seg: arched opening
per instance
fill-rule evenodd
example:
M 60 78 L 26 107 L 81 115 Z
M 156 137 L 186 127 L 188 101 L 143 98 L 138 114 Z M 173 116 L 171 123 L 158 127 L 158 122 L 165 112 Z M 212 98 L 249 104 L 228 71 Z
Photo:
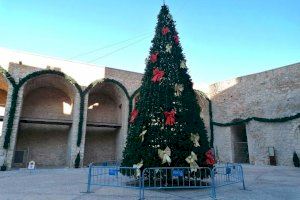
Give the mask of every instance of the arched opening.
M 68 151 L 68 146 L 70 142 L 70 132 L 72 125 L 72 110 L 75 92 L 75 87 L 62 77 L 57 75 L 48 74 L 39 76 L 30 80 L 24 85 L 23 102 L 21 110 L 21 114 L 14 157 L 14 167 L 25 167 L 29 161 L 33 160 L 38 167 L 58 167 L 67 165 Z
M 231 130 L 233 151 L 233 161 L 237 163 L 249 163 L 249 156 L 248 145 L 246 129 L 246 125 L 244 123 L 242 124 L 231 126 Z M 239 121 L 239 119 L 238 119 L 236 120 L 235 120 L 232 122 Z
M 120 154 L 124 145 L 126 137 L 126 126 L 127 120 L 125 116 L 127 116 L 128 105 L 128 101 L 124 92 L 116 84 L 109 82 L 103 82 L 96 85 L 89 93 L 88 100 L 87 123 L 85 139 L 84 165 L 87 165 L 92 162 L 96 163 L 100 163 L 106 161 L 118 161 L 120 158 Z
M 2 131 L 3 121 L 5 114 L 5 110 L 6 106 L 7 96 L 8 86 L 7 81 L 3 75 L 0 75 L 0 136 L 2 135 Z

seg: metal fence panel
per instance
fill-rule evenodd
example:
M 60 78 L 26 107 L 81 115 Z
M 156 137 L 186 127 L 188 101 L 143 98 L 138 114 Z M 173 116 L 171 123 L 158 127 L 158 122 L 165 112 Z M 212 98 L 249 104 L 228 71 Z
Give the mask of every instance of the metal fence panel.
M 103 186 L 113 187 L 130 188 L 139 190 L 138 195 L 139 197 L 140 195 L 141 185 L 141 181 L 140 176 L 137 175 L 141 172 L 139 172 L 139 169 L 131 167 L 109 166 L 96 166 L 92 164 L 90 164 L 88 178 L 87 191 L 89 194 L 92 190 L 92 186 L 98 186 L 105 187 Z
M 199 167 L 195 168 L 185 167 L 163 167 L 145 168 L 142 172 L 137 168 L 132 167 L 108 166 L 90 164 L 88 177 L 87 192 L 91 192 L 93 186 L 107 187 L 123 189 L 133 189 L 139 192 L 129 192 L 132 196 L 133 193 L 139 199 L 193 199 L 204 198 L 209 196 L 214 199 L 216 199 L 216 188 L 237 183 L 242 183 L 244 190 L 245 186 L 243 172 L 243 167 L 239 164 L 229 164 L 229 163 L 223 166 L 215 166 L 212 170 L 207 167 Z M 120 196 L 120 192 L 116 192 L 115 194 Z M 131 196 L 130 199 L 134 199 Z
M 225 164 L 227 165 L 220 166 L 216 166 L 212 169 L 211 173 L 212 185 L 212 196 L 215 200 L 216 196 L 216 188 L 229 185 L 238 183 L 242 183 L 243 188 L 245 191 L 245 185 L 244 178 L 243 169 L 241 164 L 229 163 Z
M 142 193 L 141 199 L 145 199 L 145 190 L 159 190 L 164 196 L 170 192 L 170 189 L 186 190 L 191 189 L 211 189 L 211 172 L 210 168 L 202 167 L 195 168 L 183 167 L 156 167 L 154 168 L 144 168 L 142 175 Z M 178 197 L 182 197 L 181 194 L 177 194 Z

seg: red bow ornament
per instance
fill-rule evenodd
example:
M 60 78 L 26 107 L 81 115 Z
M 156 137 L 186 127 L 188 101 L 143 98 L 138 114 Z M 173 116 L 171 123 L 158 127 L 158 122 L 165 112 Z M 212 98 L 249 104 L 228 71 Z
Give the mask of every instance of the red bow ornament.
M 152 80 L 153 82 L 157 82 L 161 81 L 165 73 L 163 73 L 165 72 L 161 70 L 161 72 L 159 69 L 155 68 L 153 70 L 153 75 Z
M 151 54 L 150 59 L 151 62 L 154 63 L 157 61 L 158 53 L 153 53 L 155 54 Z
M 165 35 L 170 31 L 168 27 L 163 27 L 162 30 L 162 34 Z
M 165 124 L 168 125 L 174 125 L 175 123 L 175 115 L 176 113 L 174 109 L 173 109 L 169 112 L 164 112 L 164 113 L 166 120 Z
M 131 113 L 130 123 L 133 123 L 138 115 L 138 110 L 136 109 L 134 109 Z
M 178 35 L 174 35 L 173 38 L 176 44 L 179 44 L 179 39 Z
M 213 152 L 211 148 L 210 150 L 209 150 L 205 153 L 206 159 L 206 164 L 210 165 L 214 165 L 215 163 L 214 153 Z

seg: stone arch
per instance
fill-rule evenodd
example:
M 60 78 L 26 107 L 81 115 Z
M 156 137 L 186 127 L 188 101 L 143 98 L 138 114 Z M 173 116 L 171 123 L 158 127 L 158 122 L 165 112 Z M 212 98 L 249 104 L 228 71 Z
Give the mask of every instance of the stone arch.
M 230 127 L 231 131 L 231 138 L 233 153 L 233 162 L 242 163 L 249 163 L 249 157 L 248 142 L 246 128 L 246 124 L 244 123 L 238 123 L 235 125 L 233 125 Z M 234 122 L 232 123 L 241 121 L 241 119 L 236 119 L 231 122 Z
M 23 98 L 23 102 L 21 107 L 20 118 L 14 157 L 14 162 L 13 166 L 24 166 L 31 160 L 35 161 L 37 166 L 43 167 L 46 166 L 67 166 L 70 158 L 69 151 L 71 144 L 71 131 L 74 125 L 76 128 L 78 124 L 73 124 L 73 105 L 75 100 L 75 96 L 80 90 L 79 85 L 74 81 L 61 72 L 50 70 L 44 70 L 40 71 L 34 72 L 21 79 L 18 85 L 22 89 L 21 92 Z
M 83 164 L 87 165 L 92 162 L 116 161 L 121 159 L 121 153 L 125 144 L 127 129 L 127 122 L 129 102 L 129 96 L 125 87 L 118 81 L 111 79 L 104 79 L 93 82 L 85 91 L 85 95 L 88 95 L 87 112 L 87 123 L 85 136 L 84 159 Z

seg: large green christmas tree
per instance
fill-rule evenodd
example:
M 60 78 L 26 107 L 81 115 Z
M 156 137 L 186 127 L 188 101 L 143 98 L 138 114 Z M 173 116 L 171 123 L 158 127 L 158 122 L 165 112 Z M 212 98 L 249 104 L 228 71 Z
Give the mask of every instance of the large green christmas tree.
M 163 5 L 158 16 L 158 20 L 152 45 L 149 58 L 146 61 L 146 67 L 139 96 L 136 100 L 135 108 L 131 113 L 130 120 L 130 124 L 126 147 L 123 153 L 123 159 L 122 166 L 154 167 L 165 166 L 178 166 L 185 167 L 208 166 L 213 164 L 212 152 L 209 149 L 207 134 L 203 121 L 200 116 L 201 109 L 197 101 L 192 82 L 186 66 L 186 62 L 175 26 L 174 22 L 167 6 Z

